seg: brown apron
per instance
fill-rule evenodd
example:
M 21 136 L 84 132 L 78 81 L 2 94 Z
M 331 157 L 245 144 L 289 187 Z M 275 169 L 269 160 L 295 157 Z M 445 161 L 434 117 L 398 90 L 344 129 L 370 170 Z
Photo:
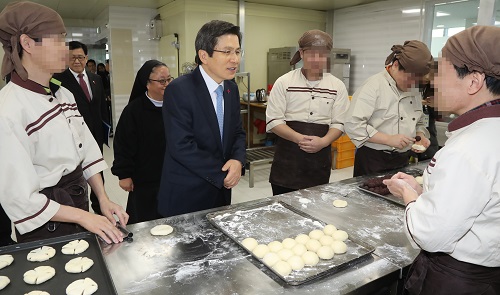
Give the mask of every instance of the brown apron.
M 328 183 L 329 181 L 331 165 L 331 147 L 330 145 L 315 153 L 306 153 L 299 148 L 298 144 L 278 137 L 273 161 L 270 174 L 270 183 L 280 186 L 293 189 L 302 189 Z M 325 124 L 308 123 L 293 121 L 286 123 L 290 128 L 302 134 L 321 137 L 325 136 L 329 130 L 329 126 Z
M 500 294 L 500 267 L 486 267 L 459 261 L 448 255 L 443 253 L 430 253 L 422 250 L 413 263 L 409 271 L 405 284 L 405 288 L 408 294 L 415 295 L 463 295 L 467 294 L 476 295 L 496 295 Z
M 44 194 L 48 198 L 55 201 L 60 204 L 78 208 L 89 212 L 88 190 L 87 183 L 83 175 L 83 171 L 81 166 L 78 166 L 74 171 L 67 175 L 63 176 L 55 186 L 43 189 L 40 193 Z M 17 242 L 25 242 L 34 241 L 61 236 L 85 231 L 85 229 L 74 223 L 54 222 L 50 221 L 42 226 L 32 231 L 22 235 L 16 230 Z

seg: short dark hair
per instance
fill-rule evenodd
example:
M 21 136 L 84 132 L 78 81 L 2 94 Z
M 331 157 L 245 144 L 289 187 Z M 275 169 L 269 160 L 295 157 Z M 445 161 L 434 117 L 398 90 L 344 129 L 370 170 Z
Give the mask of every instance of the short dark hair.
M 218 37 L 228 34 L 234 35 L 238 36 L 239 44 L 241 47 L 241 41 L 242 37 L 239 26 L 233 24 L 225 21 L 217 20 L 213 20 L 201 26 L 203 27 L 198 31 L 195 41 L 195 48 L 196 52 L 195 61 L 200 66 L 202 63 L 198 55 L 198 51 L 201 49 L 206 51 L 210 57 L 213 55 L 214 49 L 218 41 Z
M 485 75 L 485 79 L 487 88 L 493 95 L 500 95 L 500 80 L 495 78 L 491 76 Z M 454 66 L 454 67 L 457 73 L 457 76 L 461 79 L 462 79 L 473 72 L 469 70 L 467 66 L 465 64 L 463 67 L 459 67 L 455 65 Z
M 90 63 L 94 63 L 94 65 L 96 65 L 96 61 L 92 59 L 90 59 L 87 61 L 87 65 Z
M 88 55 L 88 50 L 86 45 L 78 41 L 70 41 L 69 44 L 69 50 L 73 50 L 81 48 L 84 52 L 85 55 Z

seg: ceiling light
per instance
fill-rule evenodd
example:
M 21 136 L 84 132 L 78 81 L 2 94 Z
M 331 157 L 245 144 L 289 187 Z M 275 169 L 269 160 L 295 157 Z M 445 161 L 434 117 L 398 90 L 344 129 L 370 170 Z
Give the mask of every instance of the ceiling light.
M 405 9 L 407 10 L 402 10 L 402 13 L 407 14 L 416 13 L 420 13 L 421 10 L 419 9 Z
M 442 28 L 445 26 L 443 25 L 436 25 L 436 28 Z
M 75 37 L 83 37 L 83 34 L 81 33 L 72 33 L 72 36 Z
M 436 15 L 436 17 L 447 16 L 451 15 L 449 13 L 441 12 L 437 12 Z

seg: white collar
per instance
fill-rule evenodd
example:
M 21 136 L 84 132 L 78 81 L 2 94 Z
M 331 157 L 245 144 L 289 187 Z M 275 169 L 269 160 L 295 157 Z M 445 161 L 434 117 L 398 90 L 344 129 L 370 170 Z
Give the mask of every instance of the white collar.
M 219 85 L 221 85 L 224 91 L 224 80 L 219 84 L 207 74 L 202 65 L 199 66 L 201 74 L 209 91 L 209 93 L 213 93 L 217 89 Z

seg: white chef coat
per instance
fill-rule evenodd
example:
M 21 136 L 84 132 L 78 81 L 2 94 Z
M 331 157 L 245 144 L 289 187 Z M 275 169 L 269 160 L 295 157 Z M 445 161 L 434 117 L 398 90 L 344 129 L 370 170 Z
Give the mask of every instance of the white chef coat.
M 14 72 L 11 80 L 0 92 L 0 202 L 7 214 L 21 234 L 34 230 L 47 222 L 56 214 L 60 205 L 39 193 L 42 189 L 56 185 L 62 177 L 74 171 L 78 165 L 82 165 L 84 177 L 87 179 L 93 175 L 107 168 L 98 146 L 78 110 L 73 96 L 70 91 L 62 87 L 53 96 L 47 93 L 44 87 L 30 80 L 23 81 Z
M 270 93 L 267 104 L 266 115 L 266 131 L 269 131 L 276 126 L 282 124 L 286 124 L 286 121 L 296 121 L 308 123 L 324 124 L 328 125 L 330 129 L 335 128 L 343 132 L 344 117 L 349 105 L 349 101 L 346 88 L 343 82 L 329 73 L 324 73 L 322 78 L 317 85 L 313 85 L 308 81 L 299 68 L 289 72 L 277 79 Z
M 500 125 L 500 105 L 475 110 L 462 115 L 450 124 L 447 143 L 433 158 L 424 173 L 424 191 L 417 200 L 408 204 L 405 213 L 405 232 L 415 248 L 419 247 L 429 252 L 443 252 L 460 261 L 490 267 L 500 267 L 500 137 L 497 130 Z
M 365 146 L 377 150 L 386 150 L 391 151 L 393 148 L 387 145 L 368 142 L 369 138 L 373 137 L 376 133 L 380 132 L 391 135 L 402 134 L 413 138 L 417 132 L 421 132 L 428 138 L 430 137 L 429 133 L 425 127 L 420 94 L 412 92 L 401 92 L 397 87 L 395 81 L 385 69 L 383 71 L 369 78 L 363 84 L 354 94 L 348 111 L 346 115 L 345 129 L 352 142 L 358 147 Z M 404 152 L 412 148 L 408 146 L 397 151 Z

